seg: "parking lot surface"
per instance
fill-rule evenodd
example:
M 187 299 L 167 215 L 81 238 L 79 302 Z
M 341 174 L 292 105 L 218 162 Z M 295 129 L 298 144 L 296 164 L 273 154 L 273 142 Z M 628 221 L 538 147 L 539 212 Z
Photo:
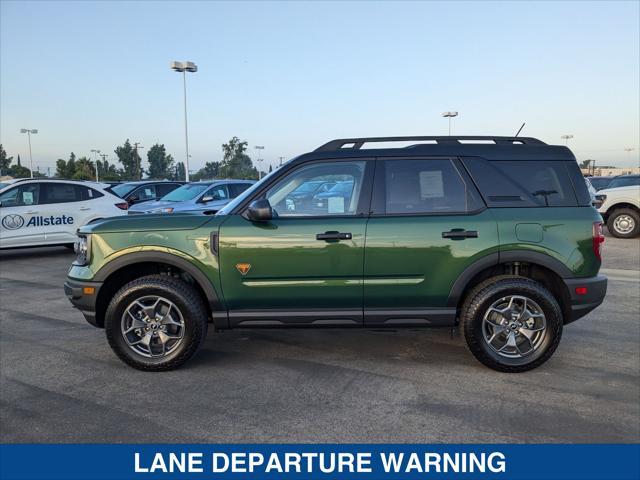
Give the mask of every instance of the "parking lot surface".
M 63 279 L 74 255 L 64 248 L 0 251 L 0 439 L 4 442 L 526 442 L 637 442 L 640 430 L 640 239 L 624 240 L 607 237 L 603 270 L 610 278 L 608 295 L 602 307 L 566 328 L 559 348 L 548 364 L 525 374 L 501 374 L 481 366 L 467 350 L 459 334 L 452 337 L 450 329 L 383 331 L 351 330 L 277 330 L 210 332 L 203 349 L 183 369 L 164 373 L 143 373 L 123 365 L 109 349 L 103 331 L 90 326 L 69 303 L 62 292 Z

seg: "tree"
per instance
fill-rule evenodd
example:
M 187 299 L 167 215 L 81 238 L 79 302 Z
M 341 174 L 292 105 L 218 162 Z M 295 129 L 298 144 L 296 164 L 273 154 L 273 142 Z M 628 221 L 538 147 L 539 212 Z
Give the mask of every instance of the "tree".
M 2 145 L 1 143 L 0 146 L 0 176 L 8 174 L 13 157 L 7 157 L 7 154 L 5 150 Z
M 100 180 L 109 181 L 118 181 L 120 178 L 120 174 L 114 164 L 111 164 L 106 160 L 103 161 L 97 160 L 96 164 L 98 169 L 99 177 Z
M 114 152 L 117 156 L 119 161 L 122 165 L 122 180 L 139 180 L 141 177 L 140 163 L 141 159 L 137 152 L 130 143 L 128 138 L 123 145 L 116 148 Z
M 80 157 L 75 163 L 76 170 L 75 171 L 71 178 L 75 180 L 95 180 L 96 176 L 94 163 L 86 157 Z
M 212 179 L 217 178 L 220 174 L 220 170 L 221 166 L 220 162 L 206 162 L 205 166 L 192 175 L 191 178 L 194 181 L 208 179 Z
M 186 179 L 186 173 L 185 166 L 183 162 L 179 162 L 175 164 L 174 172 L 172 178 L 174 180 L 181 181 L 185 181 Z
M 149 168 L 147 173 L 150 178 L 157 179 L 166 179 L 171 177 L 174 171 L 174 161 L 171 155 L 167 155 L 164 144 L 159 144 L 157 143 L 151 147 L 147 153 L 147 157 L 149 164 Z
M 56 162 L 56 168 L 55 177 L 60 178 L 66 178 L 66 174 L 67 162 L 63 159 L 58 159 Z
M 240 141 L 239 138 L 234 136 L 228 143 L 222 145 L 223 153 L 223 158 L 219 174 L 220 178 L 258 179 L 258 171 L 253 165 L 250 157 L 245 153 L 248 143 L 245 141 Z
M 75 153 L 71 152 L 69 159 L 67 162 L 65 171 L 63 179 L 64 178 L 71 179 L 75 175 L 76 169 L 76 158 Z

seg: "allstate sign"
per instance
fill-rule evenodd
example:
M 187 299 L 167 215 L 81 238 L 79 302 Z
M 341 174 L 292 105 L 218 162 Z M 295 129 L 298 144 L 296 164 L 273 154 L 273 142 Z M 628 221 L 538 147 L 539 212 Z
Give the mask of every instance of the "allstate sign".
M 10 214 L 3 217 L 2 222 L 2 226 L 8 230 L 13 230 L 21 228 L 24 224 L 24 218 L 17 214 Z

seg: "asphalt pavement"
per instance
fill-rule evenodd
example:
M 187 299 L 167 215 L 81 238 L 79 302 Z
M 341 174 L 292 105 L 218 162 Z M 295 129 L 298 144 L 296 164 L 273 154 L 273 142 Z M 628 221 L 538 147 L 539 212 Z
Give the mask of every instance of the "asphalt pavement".
M 502 374 L 485 368 L 472 357 L 459 336 L 452 336 L 450 329 L 381 331 L 353 330 L 275 330 L 211 332 L 200 353 L 181 370 L 163 373 L 142 373 L 126 366 L 110 351 L 103 331 L 90 326 L 65 298 L 61 287 L 73 254 L 63 248 L 0 251 L 0 441 L 5 442 L 428 442 L 636 442 L 640 434 L 640 239 L 624 240 L 607 237 L 603 272 L 610 277 L 609 292 L 602 307 L 566 328 L 559 349 L 546 365 L 525 374 Z

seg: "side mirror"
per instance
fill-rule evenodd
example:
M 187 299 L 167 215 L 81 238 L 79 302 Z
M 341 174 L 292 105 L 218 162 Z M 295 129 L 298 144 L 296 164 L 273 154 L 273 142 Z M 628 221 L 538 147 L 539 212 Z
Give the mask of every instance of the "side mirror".
M 214 197 L 210 195 L 205 195 L 207 196 L 203 196 L 200 201 L 203 203 L 207 203 L 215 200 L 215 198 Z
M 271 205 L 267 199 L 260 199 L 252 202 L 249 206 L 246 212 L 246 218 L 252 221 L 259 222 L 270 221 L 273 217 L 273 213 Z

